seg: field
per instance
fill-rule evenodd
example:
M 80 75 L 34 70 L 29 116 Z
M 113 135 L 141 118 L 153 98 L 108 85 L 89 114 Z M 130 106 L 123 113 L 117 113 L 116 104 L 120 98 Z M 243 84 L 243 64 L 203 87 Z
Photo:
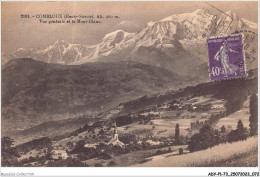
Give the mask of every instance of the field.
M 174 167 L 205 166 L 203 167 L 213 166 L 218 163 L 218 166 L 232 166 L 234 167 L 243 165 L 244 166 L 257 166 L 257 159 L 258 137 L 249 137 L 246 141 L 242 141 L 231 143 L 221 144 L 210 149 L 195 152 L 182 155 L 174 156 L 169 157 L 161 155 L 153 158 L 149 161 L 142 164 L 135 165 L 141 167 Z M 254 158 L 249 160 L 252 163 L 247 163 L 249 157 Z
M 240 119 L 243 123 L 244 127 L 249 128 L 249 115 L 250 117 L 249 110 L 249 97 L 244 103 L 242 108 L 238 111 L 224 118 L 221 118 L 217 124 L 216 123 L 216 128 L 221 128 L 221 126 L 226 125 L 224 126 L 228 129 L 236 129 L 237 123 Z
M 151 120 L 151 124 L 147 125 L 146 125 L 135 123 L 124 126 L 118 128 L 118 132 L 121 133 L 129 133 L 136 130 L 146 129 L 150 129 L 153 134 L 158 137 L 161 137 L 174 136 L 175 132 L 175 127 L 177 123 L 179 124 L 180 128 L 180 134 L 184 136 L 185 136 L 189 133 L 188 129 L 190 128 L 190 123 L 193 122 L 200 121 L 204 121 L 208 119 L 192 118 L 188 118 L 190 119 L 159 119 Z
M 151 158 L 156 156 L 153 155 L 155 154 L 157 150 L 168 150 L 169 147 L 165 147 L 167 148 L 159 148 L 147 150 L 143 150 L 132 152 L 125 154 L 119 155 L 107 160 L 96 158 L 88 160 L 87 160 L 84 162 L 90 166 L 95 166 L 95 164 L 102 164 L 102 166 L 108 166 L 109 162 L 114 161 L 117 167 L 128 167 L 132 165 L 139 164 L 145 162 Z M 188 146 L 186 145 L 182 145 L 178 146 L 171 146 L 171 148 L 173 152 L 167 154 L 167 155 L 172 154 L 172 155 L 178 153 L 179 148 L 183 148 L 184 149 Z
M 152 115 L 153 119 L 147 124 L 142 124 L 138 122 L 119 127 L 118 129 L 119 133 L 130 133 L 137 130 L 145 129 L 149 129 L 155 136 L 160 137 L 164 137 L 173 136 L 175 132 L 175 127 L 178 122 L 180 129 L 180 133 L 182 136 L 186 136 L 190 133 L 191 123 L 198 121 L 203 122 L 209 119 L 212 114 L 217 114 L 225 110 L 224 106 L 227 101 L 219 99 L 213 98 L 212 99 L 212 95 L 207 95 L 203 96 L 198 96 L 191 99 L 184 101 L 180 101 L 183 103 L 178 104 L 178 108 L 171 110 L 168 102 L 163 103 L 162 105 L 155 110 L 148 110 L 140 114 L 144 116 Z M 201 106 L 203 105 L 212 105 L 208 111 L 196 110 L 197 106 Z M 188 105 L 191 104 L 194 110 L 192 111 L 188 110 L 184 107 Z
M 257 147 L 253 149 L 251 149 L 253 150 L 247 153 L 240 154 L 233 156 L 230 158 L 223 160 L 217 161 L 213 161 L 208 163 L 197 165 L 195 166 L 214 167 L 254 167 L 258 166 L 258 151 Z

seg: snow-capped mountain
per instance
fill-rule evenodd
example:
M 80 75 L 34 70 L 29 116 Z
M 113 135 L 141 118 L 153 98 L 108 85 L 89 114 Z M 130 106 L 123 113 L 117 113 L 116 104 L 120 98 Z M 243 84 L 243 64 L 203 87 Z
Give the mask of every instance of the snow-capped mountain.
M 244 29 L 257 30 L 258 25 L 244 18 L 240 18 L 234 13 L 229 11 L 217 16 L 206 11 L 199 9 L 191 13 L 175 14 L 165 18 L 157 22 L 149 22 L 146 28 L 138 33 L 129 33 L 122 30 L 115 31 L 108 34 L 96 45 L 71 44 L 65 41 L 61 40 L 56 41 L 54 44 L 43 49 L 20 49 L 10 54 L 2 54 L 2 64 L 14 58 L 32 58 L 49 63 L 76 64 L 80 64 L 88 62 L 95 62 L 100 61 L 104 62 L 115 61 L 130 60 L 161 67 L 176 71 L 184 75 L 190 75 L 188 74 L 195 71 L 201 74 L 198 70 L 207 68 L 203 65 L 207 61 L 206 48 L 206 38 L 209 36 L 216 36 L 225 33 L 230 34 L 238 30 Z
M 11 54 L 10 57 L 15 58 L 33 58 L 37 60 L 42 61 L 49 63 L 55 63 L 70 64 L 76 61 L 80 61 L 82 57 L 90 57 L 88 56 L 93 50 L 94 52 L 94 48 L 90 46 L 79 44 L 71 44 L 63 40 L 57 40 L 54 44 L 43 49 L 31 49 L 27 50 L 21 48 Z M 1 56 L 4 58 L 6 57 Z
M 106 56 L 113 52 L 116 49 L 120 49 L 120 47 L 124 46 L 129 39 L 134 38 L 135 34 L 125 32 L 121 30 L 116 31 L 108 34 L 102 39 L 100 43 L 92 46 L 88 45 L 80 44 L 71 44 L 63 40 L 58 40 L 52 45 L 42 49 L 26 49 L 20 48 L 12 53 L 10 54 L 2 53 L 2 64 L 4 64 L 8 61 L 12 59 L 19 58 L 33 58 L 33 59 L 49 63 L 73 64 L 95 61 L 98 56 Z

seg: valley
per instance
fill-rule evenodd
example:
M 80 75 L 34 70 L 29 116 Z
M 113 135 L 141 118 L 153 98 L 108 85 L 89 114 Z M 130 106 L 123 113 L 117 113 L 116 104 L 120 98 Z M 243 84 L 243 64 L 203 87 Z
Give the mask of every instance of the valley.
M 189 151 L 187 144 L 190 142 L 191 137 L 199 132 L 202 127 L 209 125 L 217 131 L 221 132 L 223 124 L 226 128 L 226 133 L 221 133 L 220 137 L 225 135 L 229 132 L 235 130 L 237 120 L 242 120 L 245 128 L 249 128 L 249 95 L 255 93 L 256 89 L 255 85 L 256 79 L 247 80 L 241 79 L 210 83 L 206 83 L 173 91 L 147 96 L 121 104 L 103 113 L 98 114 L 99 119 L 95 118 L 88 119 L 83 117 L 78 119 L 71 119 L 67 123 L 63 121 L 64 125 L 58 123 L 55 129 L 57 134 L 50 130 L 54 122 L 41 127 L 37 126 L 33 132 L 33 128 L 21 131 L 19 139 L 27 137 L 34 137 L 33 142 L 22 143 L 16 146 L 21 156 L 18 161 L 26 166 L 56 166 L 63 165 L 58 163 L 66 163 L 70 160 L 77 162 L 84 166 L 133 166 L 137 165 L 146 166 L 158 166 L 157 159 L 177 157 L 175 158 L 182 158 L 181 154 L 194 154 Z M 233 102 L 231 94 L 239 94 L 238 107 L 233 106 L 229 108 L 229 104 Z M 59 157 L 58 160 L 48 154 L 51 152 L 58 152 L 65 155 Z M 176 129 L 178 123 L 179 134 L 178 143 L 176 143 Z M 67 125 L 71 126 L 75 125 L 75 129 L 66 128 Z M 41 133 L 41 128 L 43 132 L 48 131 L 50 134 Z M 228 91 L 225 94 L 222 90 L 223 88 Z M 49 142 L 43 144 L 43 140 Z M 77 126 L 74 122 L 79 121 Z M 39 143 L 32 143 L 37 140 Z M 37 134 L 42 135 L 37 137 Z
M 93 63 L 81 65 L 70 66 L 54 64 L 49 64 L 29 59 L 19 59 L 11 61 L 4 66 L 2 72 L 2 80 L 5 84 L 2 87 L 2 115 L 4 127 L 10 127 L 7 129 L 2 129 L 3 132 L 9 131 L 24 130 L 48 121 L 55 121 L 69 119 L 73 117 L 78 117 L 85 116 L 89 118 L 97 116 L 99 112 L 105 112 L 119 104 L 139 97 L 145 94 L 151 95 L 158 92 L 181 87 L 196 81 L 192 81 L 192 77 L 184 77 L 161 68 L 158 68 L 133 62 L 97 63 Z
M 2 53 L 1 88 L 2 145 L 2 166 L 11 167 L 138 167 L 173 167 L 248 166 L 253 167 L 257 166 L 258 105 L 258 63 L 251 51 L 257 44 L 257 24 L 239 16 L 233 12 L 229 11 L 219 14 L 201 8 L 188 13 L 174 14 L 154 22 L 150 21 L 145 27 L 136 32 L 128 32 L 121 29 L 112 30 L 102 35 L 99 42 L 91 45 L 71 43 L 59 39 L 51 45 L 28 49 L 20 48 L 10 53 Z M 245 40 L 245 60 L 247 73 L 245 78 L 210 81 L 208 50 L 206 43 L 208 37 L 222 34 L 224 27 L 226 35 L 231 35 L 235 33 L 249 33 Z M 78 23 L 100 23 L 93 18 L 89 21 L 82 19 Z M 226 23 L 231 24 L 226 28 Z

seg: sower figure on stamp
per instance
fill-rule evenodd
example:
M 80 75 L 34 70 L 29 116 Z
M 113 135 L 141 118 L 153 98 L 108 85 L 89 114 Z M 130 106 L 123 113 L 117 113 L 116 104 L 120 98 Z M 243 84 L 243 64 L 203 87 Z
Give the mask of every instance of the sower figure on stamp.
M 221 62 L 222 69 L 222 73 L 226 75 L 226 78 L 228 74 L 233 74 L 237 75 L 236 71 L 239 69 L 238 66 L 235 65 L 231 63 L 230 64 L 229 57 L 228 53 L 231 52 L 238 53 L 238 51 L 233 50 L 229 45 L 226 40 L 225 40 L 219 50 L 214 57 L 214 59 Z

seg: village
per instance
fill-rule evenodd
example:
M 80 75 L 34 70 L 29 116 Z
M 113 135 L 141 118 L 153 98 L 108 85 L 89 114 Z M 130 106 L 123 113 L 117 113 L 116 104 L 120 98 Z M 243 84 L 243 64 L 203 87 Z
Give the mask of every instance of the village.
M 189 153 L 188 146 L 189 139 L 203 127 L 206 125 L 217 125 L 220 119 L 226 117 L 225 100 L 221 100 L 214 98 L 210 95 L 196 97 L 184 98 L 164 102 L 155 106 L 153 105 L 148 108 L 122 116 L 110 114 L 111 118 L 98 121 L 90 125 L 86 124 L 66 138 L 54 141 L 43 136 L 45 143 L 39 143 L 41 138 L 38 143 L 33 142 L 30 144 L 40 144 L 29 150 L 20 150 L 23 152 L 18 160 L 24 166 L 50 166 L 69 161 L 76 161 L 83 166 L 111 166 L 116 161 L 122 157 L 129 155 L 135 152 L 139 153 L 146 150 L 146 153 L 142 153 L 141 158 L 143 160 L 152 156 L 167 153 L 178 155 Z M 244 104 L 243 109 L 247 112 L 249 111 L 248 101 Z M 227 129 L 232 130 L 232 126 L 228 126 Z M 23 149 L 22 145 L 17 149 Z M 179 134 L 176 140 L 176 133 Z M 218 125 L 218 129 L 223 128 Z M 113 112 L 117 114 L 118 110 Z M 27 147 L 31 145 L 26 144 Z

